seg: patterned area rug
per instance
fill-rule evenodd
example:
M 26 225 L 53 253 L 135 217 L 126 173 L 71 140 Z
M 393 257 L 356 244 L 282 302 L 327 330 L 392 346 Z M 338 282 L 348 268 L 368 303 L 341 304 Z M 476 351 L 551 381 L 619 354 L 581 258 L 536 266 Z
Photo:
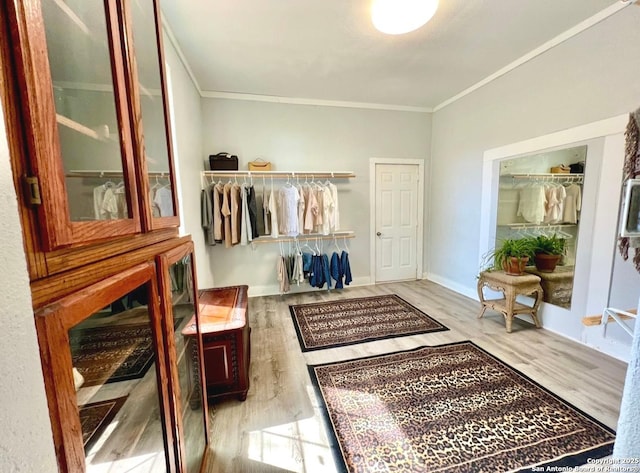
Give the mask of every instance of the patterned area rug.
M 126 400 L 128 396 L 118 398 L 99 402 L 91 403 L 79 406 L 79 413 L 81 424 L 85 451 L 89 451 L 93 443 L 99 438 L 101 434 L 114 418 Z
M 290 306 L 290 311 L 301 347 L 303 352 L 347 345 L 395 337 L 448 330 L 449 329 L 396 295 L 377 296 Z
M 588 458 L 599 458 L 611 454 L 615 435 L 613 431 L 470 342 L 456 343 L 309 367 L 310 375 L 324 405 L 326 415 L 337 445 L 339 463 L 347 472 L 445 472 L 449 473 L 527 471 L 535 466 L 573 466 L 586 464 Z M 542 469 L 532 471 L 569 471 Z
M 154 354 L 151 328 L 148 323 L 140 324 L 114 325 L 81 329 L 73 329 L 69 332 L 73 366 L 77 368 L 84 378 L 83 387 L 134 379 L 142 378 L 154 361 Z M 177 327 L 182 319 L 176 318 L 175 323 Z

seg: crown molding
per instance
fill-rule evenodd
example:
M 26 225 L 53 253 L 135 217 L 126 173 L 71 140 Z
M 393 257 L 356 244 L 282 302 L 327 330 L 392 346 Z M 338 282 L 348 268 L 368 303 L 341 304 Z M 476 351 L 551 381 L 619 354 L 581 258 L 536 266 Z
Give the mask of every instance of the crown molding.
M 216 91 L 203 91 L 200 86 L 183 52 L 163 13 L 162 16 L 162 23 L 166 34 L 178 55 L 200 96 L 204 98 L 209 98 L 303 105 L 366 109 L 423 113 L 433 113 L 442 109 L 508 73 L 599 23 L 623 9 L 633 4 L 640 4 L 637 0 L 620 0 L 560 34 L 473 85 L 433 107 L 424 107 L 400 105 L 315 99 L 240 93 Z
M 558 45 L 563 43 L 604 20 L 621 10 L 634 3 L 636 0 L 621 0 L 604 9 L 571 28 L 553 38 L 537 48 L 524 55 L 492 74 L 452 97 L 435 106 L 432 111 L 436 112 L 460 99 L 517 68 Z
M 359 102 L 329 100 L 263 95 L 213 91 L 203 91 L 201 95 L 205 98 L 209 98 L 252 101 L 288 104 L 305 105 L 348 108 L 369 109 L 392 111 L 398 111 L 422 113 L 431 113 L 433 110 L 427 107 L 421 107 L 401 105 L 386 104 Z

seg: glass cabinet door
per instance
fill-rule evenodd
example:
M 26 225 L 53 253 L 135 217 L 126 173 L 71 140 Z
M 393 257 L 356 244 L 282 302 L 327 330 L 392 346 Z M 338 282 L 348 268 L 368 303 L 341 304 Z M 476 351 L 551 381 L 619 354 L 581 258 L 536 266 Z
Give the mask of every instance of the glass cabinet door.
M 13 20 L 18 27 L 11 30 L 16 34 L 17 58 L 24 72 L 20 77 L 28 144 L 33 167 L 38 180 L 33 201 L 39 213 L 44 224 L 43 241 L 46 250 L 109 237 L 135 233 L 141 230 L 137 195 L 130 128 L 121 124 L 130 122 L 123 66 L 122 44 L 115 0 L 26 0 L 22 2 L 13 2 Z
M 200 354 L 202 350 L 202 346 L 197 309 L 195 274 L 192 242 L 160 256 L 158 265 L 163 276 L 160 285 L 161 300 L 164 311 L 173 317 L 167 317 L 169 337 L 169 345 L 167 349 L 168 365 L 174 367 L 172 379 L 174 393 L 178 403 L 175 409 L 174 429 L 180 450 L 176 453 L 181 463 L 181 470 L 185 473 L 199 473 L 208 443 L 207 406 L 203 390 L 203 372 Z
M 175 191 L 173 166 L 165 76 L 162 48 L 159 8 L 155 0 L 134 0 L 125 4 L 128 19 L 129 35 L 133 40 L 133 53 L 135 57 L 130 59 L 129 64 L 133 64 L 130 74 L 133 92 L 138 95 L 133 105 L 134 109 L 133 118 L 142 122 L 142 136 L 134 136 L 134 142 L 143 178 L 140 184 L 141 192 L 149 203 L 148 208 L 143 209 L 143 220 L 148 228 L 152 229 L 179 224 Z
M 47 391 L 60 470 L 64 472 L 90 472 L 121 471 L 144 473 L 175 471 L 175 457 L 169 407 L 164 345 L 158 304 L 155 265 L 145 263 L 69 296 L 37 312 L 36 318 Z

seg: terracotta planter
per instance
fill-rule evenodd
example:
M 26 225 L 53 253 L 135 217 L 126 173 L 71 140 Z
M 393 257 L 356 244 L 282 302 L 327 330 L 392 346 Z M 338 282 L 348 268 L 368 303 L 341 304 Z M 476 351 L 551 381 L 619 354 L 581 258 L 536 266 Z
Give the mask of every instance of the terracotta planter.
M 503 265 L 503 268 L 506 274 L 511 275 L 520 275 L 524 274 L 524 270 L 529 260 L 528 256 L 523 257 L 511 257 L 506 260 Z
M 553 272 L 555 269 L 557 264 L 561 258 L 561 255 L 550 255 L 548 254 L 540 253 L 535 255 L 534 259 L 537 270 L 543 272 Z

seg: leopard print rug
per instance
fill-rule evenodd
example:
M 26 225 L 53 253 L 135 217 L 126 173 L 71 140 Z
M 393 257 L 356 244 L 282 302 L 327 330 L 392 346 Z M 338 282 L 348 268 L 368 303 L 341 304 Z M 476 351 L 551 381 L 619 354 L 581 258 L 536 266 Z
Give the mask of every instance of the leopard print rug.
M 303 352 L 394 337 L 447 330 L 449 329 L 396 295 L 385 295 L 371 297 L 355 298 L 326 302 L 290 306 L 290 311 Z
M 587 463 L 587 459 L 599 458 L 611 454 L 615 435 L 613 431 L 470 342 L 456 343 L 309 367 L 310 374 L 322 402 L 336 445 L 337 459 L 349 473 L 396 472 L 445 472 L 449 473 L 525 471 L 570 471 L 574 470 L 548 470 L 547 466 L 564 468 Z

